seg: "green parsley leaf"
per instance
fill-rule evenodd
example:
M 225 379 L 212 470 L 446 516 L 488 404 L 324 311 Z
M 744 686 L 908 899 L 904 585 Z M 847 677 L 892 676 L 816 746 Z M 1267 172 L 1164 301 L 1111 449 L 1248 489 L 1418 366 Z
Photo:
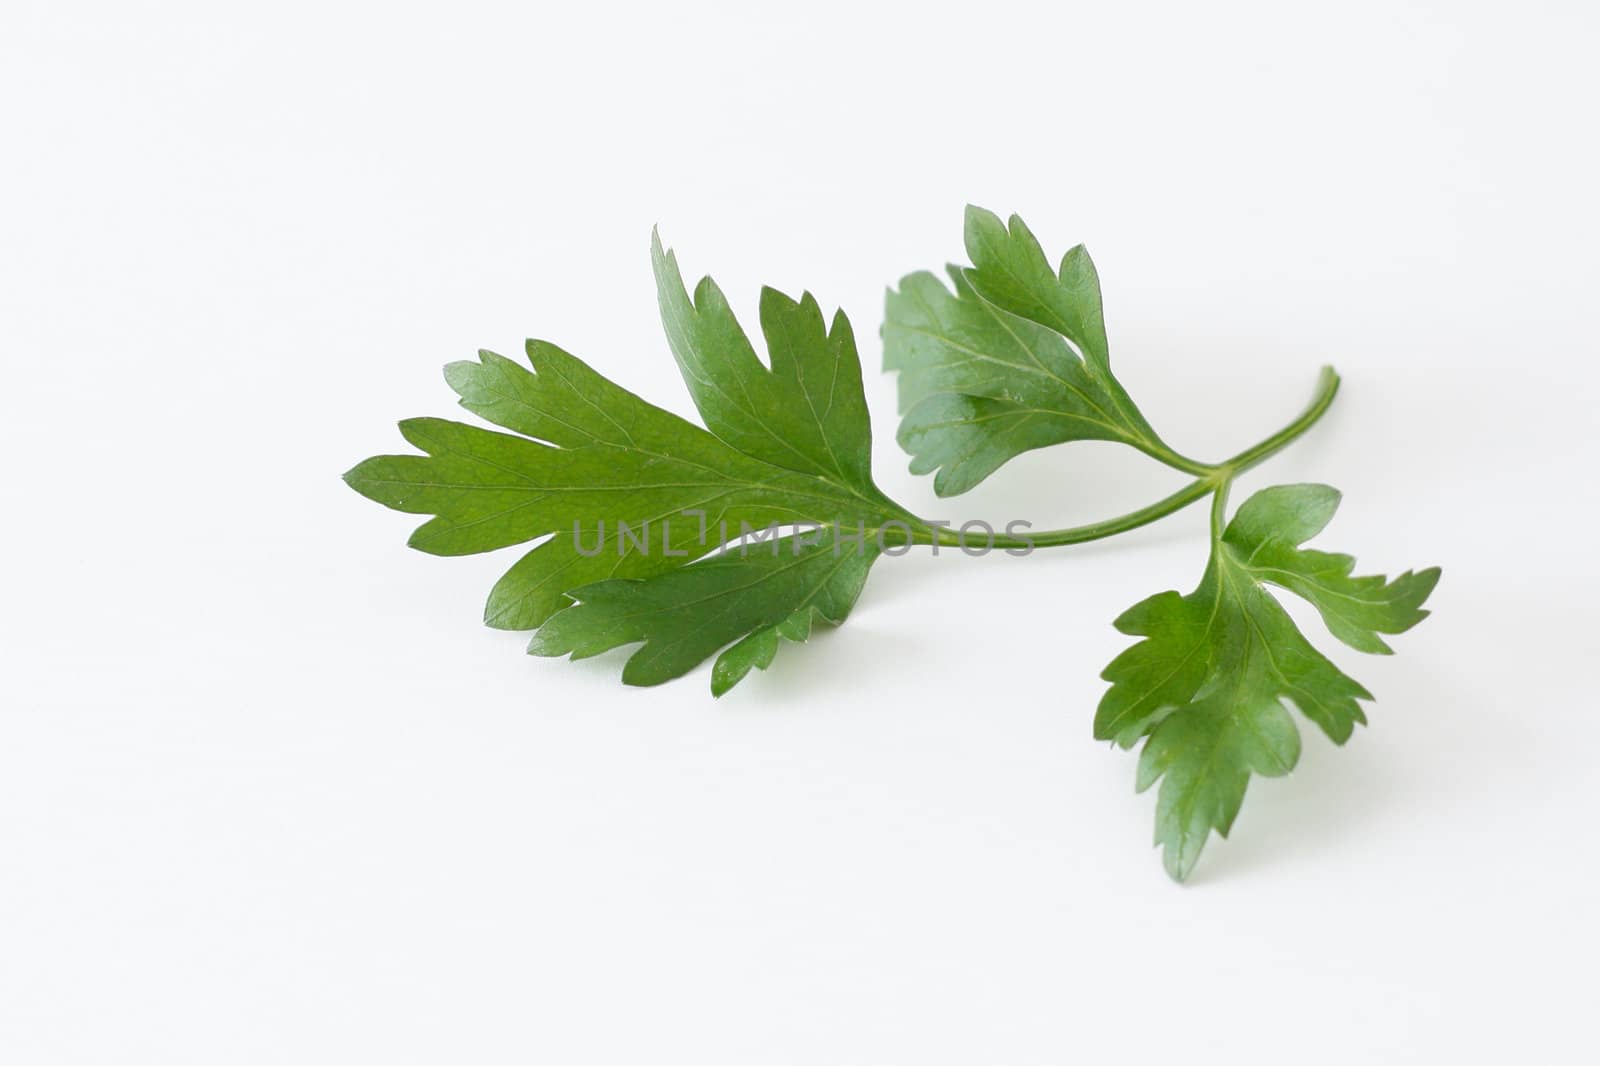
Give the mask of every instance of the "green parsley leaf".
M 769 288 L 762 293 L 759 315 L 773 365 L 762 366 L 719 289 L 705 278 L 690 301 L 673 256 L 653 246 L 662 313 L 673 352 L 711 432 L 639 399 L 552 344 L 531 340 L 526 348 L 533 371 L 492 352 L 446 367 L 446 378 L 465 408 L 511 434 L 435 418 L 402 421 L 401 434 L 425 455 L 381 455 L 358 464 L 344 478 L 358 492 L 397 511 L 434 516 L 411 535 L 410 546 L 438 555 L 470 554 L 538 541 L 493 588 L 484 614 L 488 625 L 512 630 L 547 626 L 577 599 L 593 605 L 534 641 L 539 655 L 560 647 L 587 655 L 605 638 L 619 644 L 647 641 L 623 675 L 628 683 L 651 684 L 680 675 L 732 640 L 752 640 L 713 680 L 719 693 L 772 657 L 776 635 L 804 640 L 813 613 L 832 623 L 843 619 L 877 553 L 879 530 L 890 544 L 927 533 L 926 526 L 880 493 L 870 475 L 870 428 L 853 334 L 842 312 L 828 326 L 810 293 L 796 302 Z M 815 547 L 802 554 L 808 565 L 758 574 L 754 553 L 739 567 L 720 557 L 689 565 L 720 545 L 779 523 L 819 527 L 827 544 L 855 557 L 835 570 L 814 562 Z M 591 628 L 623 598 L 658 604 L 662 615 L 611 624 L 603 639 Z M 714 593 L 721 613 L 707 618 L 691 600 Z M 672 641 L 674 625 L 704 627 L 693 637 Z M 746 585 L 720 586 L 736 569 Z
M 780 636 L 793 641 L 807 640 L 814 620 L 840 625 L 858 597 L 878 551 L 871 541 L 852 542 L 831 528 L 738 546 L 699 563 L 643 581 L 606 581 L 577 590 L 581 603 L 554 616 L 534 637 L 531 653 L 585 658 L 623 645 L 644 642 L 628 661 L 622 675 L 625 683 L 650 686 L 682 675 L 733 641 L 713 667 L 712 692 L 719 697 L 754 668 L 766 669 L 774 657 Z
M 1351 557 L 1298 549 L 1298 545 L 1321 531 L 1338 507 L 1339 493 L 1328 486 L 1303 484 L 1269 487 L 1248 499 L 1213 543 L 1211 559 L 1198 588 L 1187 596 L 1167 591 L 1140 602 L 1116 620 L 1118 630 L 1144 639 L 1118 655 L 1101 675 L 1111 683 L 1097 710 L 1094 735 L 1129 748 L 1145 737 L 1136 786 L 1142 791 L 1161 780 L 1155 832 L 1169 874 L 1179 881 L 1189 876 L 1212 830 L 1226 838 L 1239 811 L 1251 775 L 1278 776 L 1291 770 L 1299 757 L 1299 736 L 1284 704 L 1289 701 L 1337 743 L 1343 744 L 1366 719 L 1359 703 L 1372 695 L 1313 648 L 1263 583 L 1271 583 L 1303 596 L 1319 609 L 1331 632 L 1357 650 L 1388 652 L 1378 635 L 1404 632 L 1428 615 L 1421 607 L 1440 577 L 1438 567 L 1394 577 L 1351 577 Z
M 1023 221 L 1013 214 L 1008 226 L 990 211 L 968 206 L 964 237 L 972 267 L 948 266 L 953 292 L 928 271 L 908 275 L 886 297 L 884 368 L 899 372 L 900 443 L 913 457 L 913 473 L 937 472 L 934 490 L 943 497 L 967 491 L 1008 460 L 1025 451 L 1067 441 L 1104 440 L 1125 443 L 1187 470 L 1196 468 L 1163 444 L 1111 372 L 1098 276 L 1089 255 L 1080 244 L 1066 253 L 1057 269 L 1051 268 L 1039 243 Z
M 681 278 L 674 252 L 664 252 L 657 235 L 651 245 L 661 313 L 670 347 L 703 420 L 712 433 L 743 453 L 781 467 L 810 474 L 882 501 L 870 473 L 871 435 L 859 361 L 850 324 L 842 311 L 836 311 L 830 328 L 824 331 L 821 310 L 809 292 L 797 304 L 772 288 L 762 289 L 759 313 L 771 360 L 770 370 L 760 362 L 719 287 L 708 275 L 698 283 L 692 302 Z

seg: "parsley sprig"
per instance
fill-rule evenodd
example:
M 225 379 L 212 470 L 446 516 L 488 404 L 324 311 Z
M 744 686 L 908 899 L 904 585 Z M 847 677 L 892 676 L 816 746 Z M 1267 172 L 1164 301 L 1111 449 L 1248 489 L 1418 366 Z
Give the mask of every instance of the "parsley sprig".
M 420 453 L 371 457 L 344 475 L 354 490 L 393 509 L 428 516 L 409 543 L 428 554 L 455 555 L 529 546 L 491 591 L 484 620 L 496 628 L 535 631 L 529 652 L 578 658 L 638 644 L 622 670 L 625 683 L 651 686 L 683 675 L 712 656 L 711 691 L 719 696 L 772 661 L 782 641 L 805 641 L 816 624 L 842 624 L 877 560 L 922 545 L 968 546 L 965 534 L 919 518 L 879 490 L 871 474 L 871 430 L 853 330 L 842 311 L 826 321 L 815 298 L 762 290 L 758 318 L 769 358 L 763 363 L 715 282 L 704 277 L 690 295 L 673 254 L 652 240 L 661 321 L 704 427 L 646 403 L 550 342 L 528 341 L 526 366 L 491 352 L 446 367 L 446 378 L 465 409 L 508 433 L 433 417 L 402 421 L 401 433 Z M 1394 577 L 1352 576 L 1352 558 L 1301 547 L 1331 520 L 1340 494 L 1325 485 L 1282 485 L 1259 491 L 1227 516 L 1234 480 L 1308 431 L 1334 402 L 1340 379 L 1325 367 L 1308 408 L 1279 431 L 1221 463 L 1199 462 L 1162 440 L 1112 372 L 1097 270 L 1081 245 L 1052 266 L 1026 224 L 973 207 L 965 215 L 969 265 L 908 275 L 886 297 L 884 368 L 899 373 L 900 443 L 942 497 L 964 493 L 1023 451 L 1085 439 L 1119 442 L 1193 477 L 1186 487 L 1141 509 L 1089 525 L 1029 534 L 992 533 L 985 547 L 1021 551 L 1083 543 L 1135 529 L 1210 497 L 1210 559 L 1193 593 L 1162 592 L 1131 607 L 1114 624 L 1139 641 L 1114 658 L 1093 727 L 1097 738 L 1140 749 L 1138 788 L 1160 784 L 1155 835 L 1171 877 L 1187 878 L 1212 832 L 1228 835 L 1253 775 L 1281 776 L 1295 765 L 1301 744 L 1289 705 L 1341 745 L 1350 738 L 1371 694 L 1311 646 L 1267 586 L 1307 599 L 1336 638 L 1363 652 L 1388 653 L 1383 638 L 1419 623 L 1440 570 L 1431 568 Z

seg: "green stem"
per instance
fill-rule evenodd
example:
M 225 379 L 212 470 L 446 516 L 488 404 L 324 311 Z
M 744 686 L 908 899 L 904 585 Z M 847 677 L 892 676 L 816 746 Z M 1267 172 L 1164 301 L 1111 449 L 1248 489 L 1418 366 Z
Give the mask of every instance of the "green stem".
M 1130 442 L 1133 447 L 1161 463 L 1174 469 L 1200 477 L 1209 476 L 1216 468 L 1214 464 L 1208 464 L 1182 455 L 1163 444 L 1143 441 Z
M 994 548 L 1015 549 L 1051 547 L 1083 543 L 1116 535 L 1149 524 L 1186 507 L 1212 493 L 1214 486 L 1210 480 L 1202 477 L 1175 493 L 1146 507 L 1112 519 L 1083 526 L 1047 531 L 1020 537 L 997 533 L 992 540 Z M 940 528 L 937 541 L 941 545 L 960 546 L 962 540 L 957 532 Z
M 1213 500 L 1210 517 L 1210 533 L 1213 551 L 1221 541 L 1226 525 L 1226 512 L 1227 500 L 1232 482 L 1231 478 L 1223 481 L 1216 486 L 1213 496 Z
M 1332 366 L 1323 366 L 1319 377 L 1316 391 L 1311 402 L 1300 416 L 1276 433 L 1217 466 L 1216 470 L 1230 478 L 1258 464 L 1282 449 L 1303 434 L 1317 422 L 1333 403 L 1340 385 L 1340 378 Z
M 1222 463 L 1200 464 L 1178 457 L 1186 466 L 1181 467 L 1199 475 L 1192 484 L 1146 507 L 1112 519 L 1083 526 L 1047 531 L 1024 537 L 995 534 L 991 546 L 1003 549 L 1020 549 L 1071 545 L 1105 538 L 1155 522 L 1209 495 L 1214 496 L 1212 520 L 1214 538 L 1219 537 L 1228 488 L 1237 475 L 1269 458 L 1309 430 L 1330 407 L 1338 391 L 1340 379 L 1331 366 L 1324 366 L 1313 399 L 1301 415 L 1277 432 Z M 960 546 L 962 537 L 955 531 L 941 529 L 921 532 L 914 538 L 917 543 L 936 543 L 943 546 Z

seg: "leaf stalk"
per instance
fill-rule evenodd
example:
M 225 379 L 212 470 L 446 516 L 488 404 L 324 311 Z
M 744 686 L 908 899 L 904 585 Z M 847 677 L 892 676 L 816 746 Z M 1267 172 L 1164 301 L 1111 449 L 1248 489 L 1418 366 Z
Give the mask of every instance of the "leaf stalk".
M 1178 491 L 1139 510 L 1097 523 L 1035 533 L 1025 538 L 996 534 L 990 543 L 997 549 L 1018 549 L 1066 546 L 1102 539 L 1150 524 L 1212 495 L 1216 512 L 1224 507 L 1228 488 L 1238 475 L 1268 459 L 1307 432 L 1326 413 L 1337 395 L 1341 380 L 1333 367 L 1323 366 L 1312 400 L 1298 417 L 1273 434 L 1221 463 L 1205 464 L 1183 459 L 1181 464 L 1167 463 L 1197 474 L 1195 480 Z M 960 546 L 961 536 L 950 529 L 929 529 L 913 539 L 918 543 Z M 1213 514 L 1214 526 L 1222 516 Z

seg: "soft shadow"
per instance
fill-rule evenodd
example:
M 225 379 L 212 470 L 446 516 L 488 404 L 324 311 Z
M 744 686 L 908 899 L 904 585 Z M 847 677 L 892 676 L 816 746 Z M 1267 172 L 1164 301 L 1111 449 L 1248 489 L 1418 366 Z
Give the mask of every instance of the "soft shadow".
M 1188 883 L 1193 886 L 1221 883 L 1264 870 L 1285 868 L 1305 855 L 1328 851 L 1343 838 L 1361 832 L 1386 817 L 1394 817 L 1400 809 L 1393 762 L 1374 749 L 1376 738 L 1357 735 L 1341 750 L 1312 726 L 1299 718 L 1304 748 L 1299 765 L 1287 777 L 1274 779 L 1253 778 L 1231 836 L 1226 840 L 1213 836 Z
M 1253 778 L 1230 840 L 1213 837 L 1189 882 L 1196 885 L 1225 882 L 1237 876 L 1280 869 L 1338 847 L 1350 837 L 1395 825 L 1400 832 L 1425 832 L 1425 824 L 1446 817 L 1470 819 L 1469 807 L 1485 794 L 1518 795 L 1541 773 L 1541 749 L 1537 739 L 1509 728 L 1506 709 L 1493 703 L 1494 684 L 1477 684 L 1460 673 L 1461 658 L 1405 646 L 1401 636 L 1396 659 L 1368 660 L 1369 668 L 1340 654 L 1340 665 L 1359 678 L 1366 678 L 1379 698 L 1364 707 L 1376 727 L 1360 727 L 1343 748 L 1335 745 L 1297 713 L 1304 748 L 1298 767 L 1283 779 Z M 1432 647 L 1451 634 L 1435 631 Z M 1372 678 L 1375 672 L 1388 675 L 1380 685 Z M 1328 651 L 1321 635 L 1312 637 Z

